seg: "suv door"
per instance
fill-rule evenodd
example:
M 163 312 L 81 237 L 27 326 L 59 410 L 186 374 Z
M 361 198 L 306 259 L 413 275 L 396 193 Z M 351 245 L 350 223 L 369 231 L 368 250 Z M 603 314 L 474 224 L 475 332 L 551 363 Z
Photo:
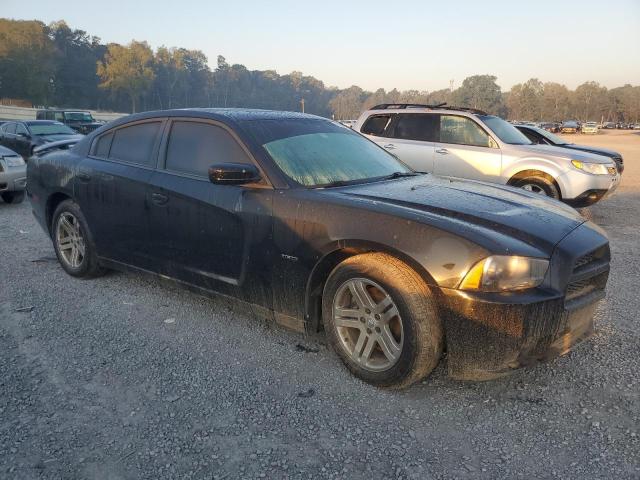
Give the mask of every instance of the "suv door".
M 81 161 L 76 175 L 75 188 L 77 200 L 88 222 L 99 255 L 126 264 L 148 269 L 153 263 L 147 252 L 149 229 L 148 217 L 149 207 L 146 203 L 146 188 L 156 164 L 159 143 L 164 120 L 156 119 L 127 124 L 102 134 L 93 141 L 89 155 Z
M 416 171 L 432 173 L 434 169 L 433 160 L 435 142 L 438 138 L 439 118 L 437 114 L 425 113 L 404 113 L 396 115 L 393 121 L 386 148 Z
M 492 182 L 500 182 L 501 176 L 502 159 L 501 152 L 497 143 L 479 124 L 470 117 L 453 114 L 440 114 L 440 141 L 435 143 L 434 158 L 434 173 L 438 175 L 449 176 Z
M 271 257 L 272 202 L 273 191 L 266 181 L 248 185 L 223 185 L 210 183 L 207 171 L 212 164 L 227 162 L 252 164 L 258 167 L 242 144 L 226 126 L 217 122 L 199 119 L 180 118 L 171 121 L 162 144 L 159 168 L 153 175 L 147 193 L 147 200 L 150 206 L 151 236 L 150 254 L 157 258 L 161 273 L 202 287 L 242 298 L 253 303 L 271 306 L 271 261 L 265 261 Z

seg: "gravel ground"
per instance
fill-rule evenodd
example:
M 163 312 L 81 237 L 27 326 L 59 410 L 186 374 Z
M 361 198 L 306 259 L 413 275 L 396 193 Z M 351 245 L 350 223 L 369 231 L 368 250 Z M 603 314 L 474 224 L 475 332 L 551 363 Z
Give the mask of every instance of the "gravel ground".
M 447 378 L 442 363 L 428 379 L 402 393 L 373 389 L 350 376 L 320 338 L 307 338 L 255 319 L 250 313 L 224 300 L 203 298 L 167 283 L 133 274 L 112 273 L 98 280 L 82 281 L 67 276 L 57 264 L 50 242 L 32 218 L 28 204 L 0 206 L 0 478 L 221 478 L 581 478 L 640 478 L 640 329 L 638 293 L 640 261 L 640 136 L 626 131 L 582 140 L 621 149 L 628 165 L 620 191 L 587 213 L 611 235 L 613 261 L 607 296 L 597 311 L 597 335 L 565 357 L 518 372 L 505 379 L 483 383 L 459 382 Z

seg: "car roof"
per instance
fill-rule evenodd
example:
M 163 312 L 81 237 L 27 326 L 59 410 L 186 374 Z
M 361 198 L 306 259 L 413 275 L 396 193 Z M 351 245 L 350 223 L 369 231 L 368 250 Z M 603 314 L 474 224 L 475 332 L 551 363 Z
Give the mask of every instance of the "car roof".
M 61 122 L 53 120 L 27 120 L 29 121 L 25 121 L 21 122 L 24 123 L 28 125 L 50 125 L 52 124 L 63 125 Z
M 478 109 L 463 107 L 446 105 L 445 103 L 434 105 L 419 104 L 399 103 L 393 104 L 383 104 L 377 105 L 366 111 L 369 112 L 381 112 L 404 113 L 408 112 L 415 113 L 423 113 L 427 112 L 434 113 L 451 113 L 479 115 L 489 115 L 488 113 Z

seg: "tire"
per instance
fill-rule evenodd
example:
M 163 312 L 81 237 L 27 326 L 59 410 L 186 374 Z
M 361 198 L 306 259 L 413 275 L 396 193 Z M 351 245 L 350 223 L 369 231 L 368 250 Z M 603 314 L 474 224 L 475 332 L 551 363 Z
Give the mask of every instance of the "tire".
M 548 178 L 537 176 L 533 176 L 520 179 L 513 183 L 513 186 L 521 188 L 534 193 L 538 193 L 554 199 L 560 199 L 560 193 L 554 182 L 547 179 Z
M 25 197 L 25 193 L 23 189 L 23 191 L 18 191 L 4 192 L 0 195 L 3 201 L 8 204 L 17 204 L 22 203 Z
M 404 388 L 425 377 L 436 367 L 442 354 L 443 344 L 443 329 L 429 288 L 415 271 L 395 257 L 381 253 L 368 253 L 350 257 L 341 263 L 332 271 L 324 287 L 322 303 L 323 321 L 329 343 L 351 373 L 362 380 L 377 387 Z M 370 310 L 357 301 L 356 295 L 361 297 L 363 287 L 368 297 Z
M 100 267 L 94 244 L 85 218 L 77 204 L 71 200 L 65 200 L 58 205 L 53 214 L 51 229 L 53 243 L 57 258 L 62 267 L 69 275 L 80 278 L 94 278 L 104 274 L 104 270 Z

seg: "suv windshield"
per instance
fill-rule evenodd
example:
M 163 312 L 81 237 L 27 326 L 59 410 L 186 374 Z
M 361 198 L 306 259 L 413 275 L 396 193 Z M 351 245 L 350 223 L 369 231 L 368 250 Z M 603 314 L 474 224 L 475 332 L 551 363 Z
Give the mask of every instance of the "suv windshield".
M 287 120 L 265 120 L 249 121 L 245 123 L 245 129 L 268 153 L 277 165 L 289 178 L 302 185 L 310 187 L 333 186 L 379 180 L 388 177 L 414 174 L 412 170 L 380 147 L 351 130 L 328 121 L 311 119 L 289 119 Z
M 508 144 L 519 145 L 531 145 L 532 143 L 529 139 L 516 128 L 513 125 L 498 117 L 490 115 L 478 115 L 478 118 L 482 120 L 498 137 L 502 141 Z
M 64 112 L 65 120 L 75 122 L 93 122 L 94 120 L 91 114 L 87 112 Z
M 43 124 L 30 124 L 29 127 L 33 135 L 63 135 L 61 134 L 75 135 L 78 133 L 65 125 L 57 123 L 45 123 Z

